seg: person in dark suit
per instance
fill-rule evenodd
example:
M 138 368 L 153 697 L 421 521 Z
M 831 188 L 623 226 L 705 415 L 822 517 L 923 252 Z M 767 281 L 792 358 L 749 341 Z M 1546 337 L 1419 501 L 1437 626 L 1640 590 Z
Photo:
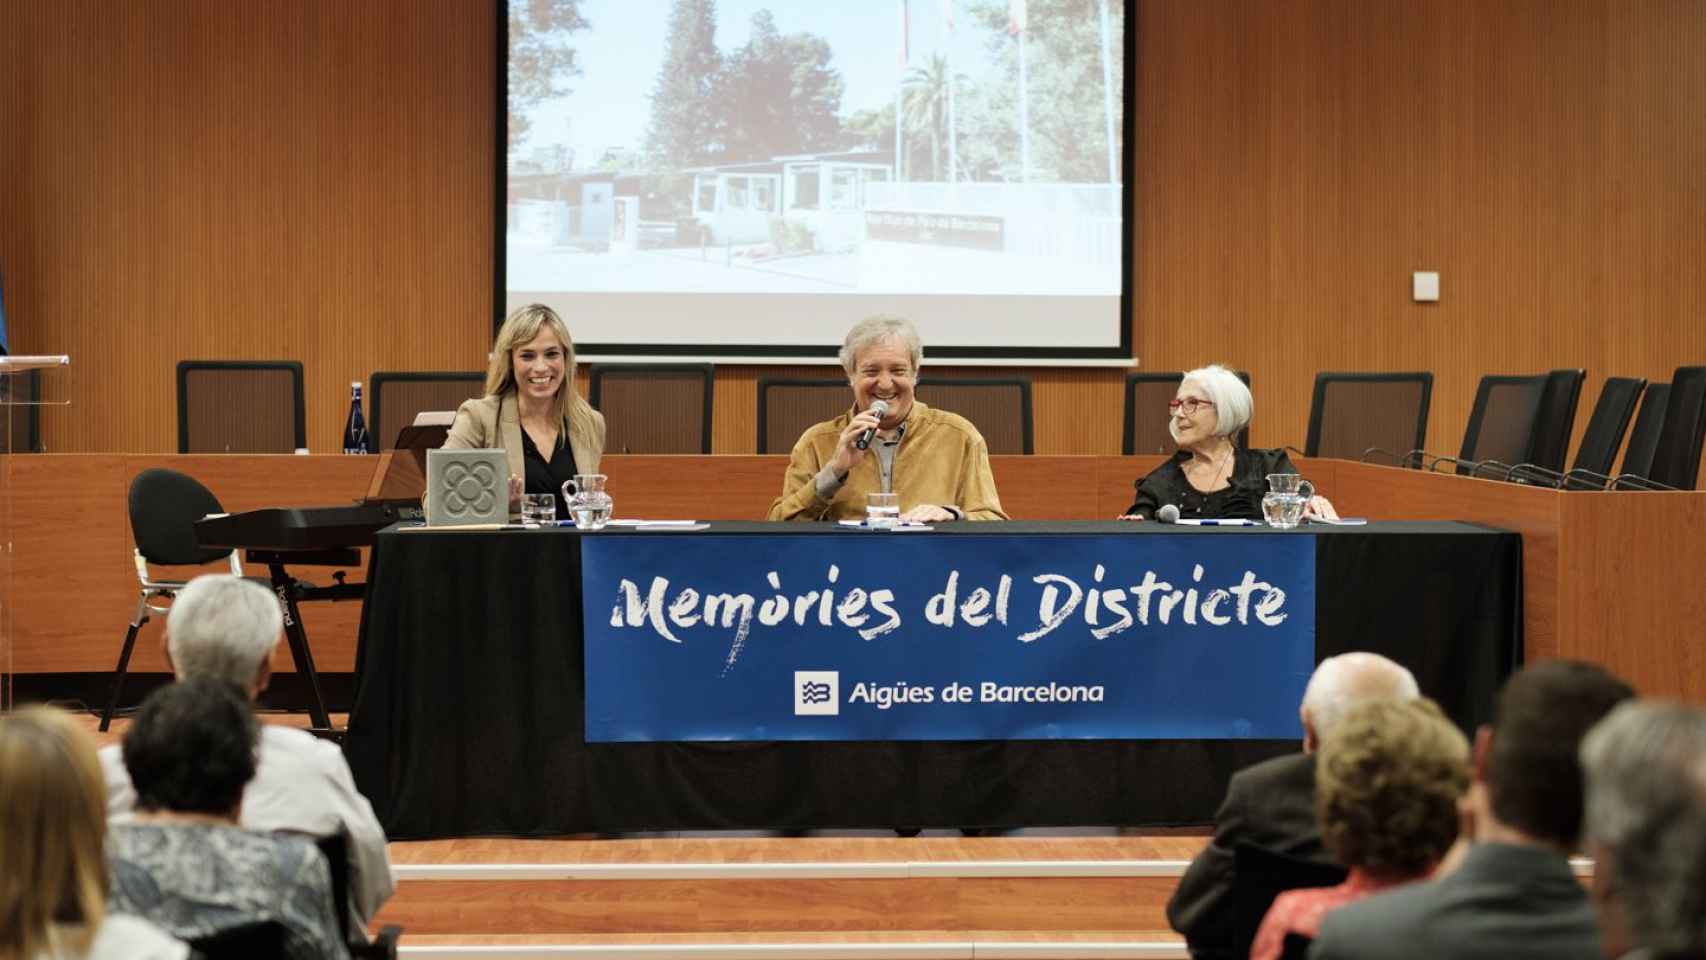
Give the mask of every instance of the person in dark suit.
M 1234 869 L 1236 845 L 1246 843 L 1301 859 L 1333 862 L 1323 847 L 1315 810 L 1315 752 L 1323 737 L 1353 706 L 1378 699 L 1415 699 L 1420 693 L 1409 670 L 1375 653 L 1349 653 L 1324 660 L 1312 675 L 1299 710 L 1304 733 L 1303 752 L 1275 758 L 1234 773 L 1216 818 L 1215 837 L 1187 869 L 1166 908 L 1171 928 L 1185 936 L 1192 956 L 1198 960 L 1247 957 L 1249 943 L 1236 943 L 1234 912 L 1238 884 Z
M 1442 866 L 1437 879 L 1366 899 L 1326 915 L 1308 957 L 1318 960 L 1601 960 L 1601 937 L 1592 904 L 1567 859 L 1578 839 L 1583 817 L 1582 769 L 1576 755 L 1585 733 L 1620 702 L 1634 696 L 1632 688 L 1596 665 L 1569 661 L 1547 661 L 1527 667 L 1511 679 L 1499 697 L 1492 726 L 1478 730 L 1473 751 L 1473 781 L 1465 810 L 1474 840 Z

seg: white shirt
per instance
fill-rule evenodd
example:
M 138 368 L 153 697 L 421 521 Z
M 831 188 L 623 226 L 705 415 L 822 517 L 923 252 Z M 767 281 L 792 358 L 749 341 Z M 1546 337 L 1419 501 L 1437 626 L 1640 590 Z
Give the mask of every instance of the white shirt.
M 131 915 L 108 913 L 104 917 L 87 952 L 78 954 L 52 942 L 46 951 L 36 954 L 35 960 L 185 960 L 189 955 L 189 947 L 145 920 Z
M 262 723 L 256 774 L 242 797 L 240 826 L 255 831 L 289 831 L 316 836 L 346 835 L 349 849 L 352 928 L 363 928 L 395 889 L 383 831 L 368 800 L 357 790 L 343 754 L 336 745 L 296 728 Z M 137 797 L 124 765 L 121 744 L 111 744 L 98 751 L 107 790 L 109 820 L 122 821 L 135 812 Z

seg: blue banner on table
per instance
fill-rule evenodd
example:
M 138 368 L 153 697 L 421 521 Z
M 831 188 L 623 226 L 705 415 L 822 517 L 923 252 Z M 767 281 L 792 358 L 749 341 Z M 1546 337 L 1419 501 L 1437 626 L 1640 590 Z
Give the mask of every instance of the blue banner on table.
M 624 534 L 581 537 L 588 742 L 776 740 L 1158 739 L 1291 739 L 1301 735 L 1296 711 L 1313 664 L 1315 608 L 1314 537 L 1298 534 L 1027 536 L 826 532 L 819 535 Z

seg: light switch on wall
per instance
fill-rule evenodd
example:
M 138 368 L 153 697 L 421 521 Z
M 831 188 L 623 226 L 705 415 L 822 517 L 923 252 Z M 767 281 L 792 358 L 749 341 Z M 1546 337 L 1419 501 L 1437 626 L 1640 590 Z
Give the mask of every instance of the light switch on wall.
M 1440 297 L 1440 275 L 1436 272 L 1414 272 L 1413 277 L 1413 299 L 1417 302 L 1438 302 Z

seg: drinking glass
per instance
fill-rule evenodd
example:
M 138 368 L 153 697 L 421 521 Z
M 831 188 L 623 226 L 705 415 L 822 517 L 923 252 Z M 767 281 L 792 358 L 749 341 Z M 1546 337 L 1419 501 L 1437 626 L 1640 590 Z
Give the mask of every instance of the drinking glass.
M 897 493 L 869 493 L 867 497 L 866 511 L 867 515 L 867 526 L 874 530 L 886 530 L 895 528 L 898 524 L 899 512 L 899 499 Z
M 607 476 L 602 474 L 579 474 L 562 485 L 562 492 L 577 529 L 583 531 L 596 531 L 602 529 L 609 521 L 613 512 L 613 500 L 606 490 Z
M 1276 529 L 1292 529 L 1300 523 L 1305 505 L 1314 494 L 1314 489 L 1311 483 L 1294 473 L 1278 473 L 1267 475 L 1270 492 L 1263 496 L 1262 505 L 1264 518 L 1268 525 Z
M 523 524 L 534 524 L 549 525 L 555 523 L 555 497 L 551 494 L 523 494 L 521 506 L 521 515 Z

